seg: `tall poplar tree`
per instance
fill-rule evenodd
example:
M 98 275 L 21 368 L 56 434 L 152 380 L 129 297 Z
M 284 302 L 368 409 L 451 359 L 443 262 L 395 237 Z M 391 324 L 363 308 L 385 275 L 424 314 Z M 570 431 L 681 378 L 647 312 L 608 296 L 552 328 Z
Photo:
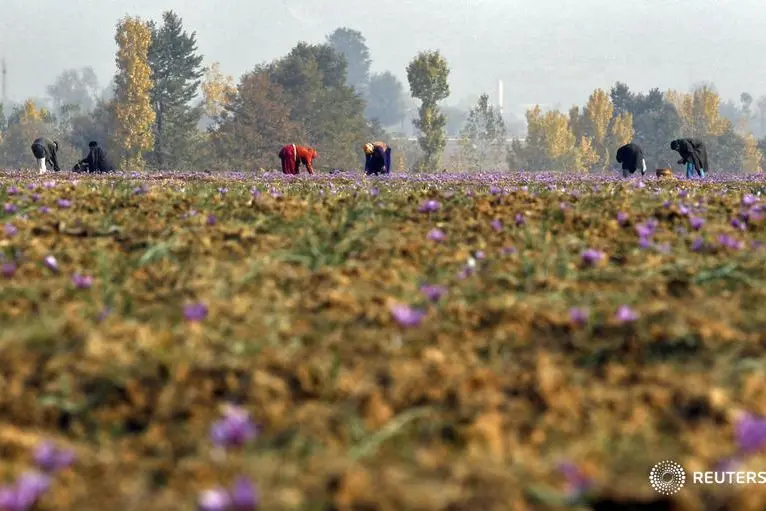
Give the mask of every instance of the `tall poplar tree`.
M 153 148 L 153 134 L 152 129 L 155 119 L 155 114 L 151 102 L 151 93 L 153 86 L 148 58 L 148 54 L 151 41 L 151 27 L 139 18 L 126 17 L 118 22 L 115 38 L 118 46 L 116 58 L 117 72 L 115 79 L 115 89 L 114 112 L 116 127 L 114 135 L 114 144 L 120 151 L 120 167 L 124 170 L 142 170 L 145 165 L 143 154 Z
M 188 154 L 196 138 L 198 124 L 203 112 L 202 106 L 192 106 L 191 102 L 197 95 L 204 71 L 202 65 L 203 57 L 197 53 L 196 32 L 188 33 L 183 29 L 182 19 L 172 11 L 163 12 L 163 23 L 160 28 L 151 23 L 152 33 L 152 43 L 149 50 L 149 59 L 154 85 L 151 92 L 152 103 L 156 116 L 154 131 L 155 140 L 153 154 L 153 161 L 159 168 L 177 166 L 190 161 Z

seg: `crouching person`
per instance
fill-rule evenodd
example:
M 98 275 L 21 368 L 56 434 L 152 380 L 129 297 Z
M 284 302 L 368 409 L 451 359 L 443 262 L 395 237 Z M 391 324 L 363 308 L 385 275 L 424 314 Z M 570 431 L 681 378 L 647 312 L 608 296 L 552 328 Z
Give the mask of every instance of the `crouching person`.
M 390 166 L 391 148 L 386 144 L 382 142 L 374 142 L 372 143 L 366 143 L 363 147 L 365 155 L 365 171 L 367 175 L 390 174 Z
M 617 162 L 622 164 L 623 177 L 628 177 L 640 169 L 642 177 L 646 172 L 646 164 L 643 152 L 640 146 L 631 142 L 621 147 L 617 150 L 616 157 Z
M 40 175 L 46 173 L 48 165 L 52 167 L 54 171 L 58 172 L 60 169 L 57 158 L 58 142 L 44 137 L 39 137 L 32 142 L 31 149 L 37 163 L 37 169 Z
M 301 163 L 305 165 L 309 174 L 314 175 L 313 164 L 313 160 L 319 157 L 316 149 L 310 147 L 300 146 L 293 144 L 282 146 L 279 155 L 282 165 L 282 170 L 284 174 L 289 174 L 298 175 Z
M 703 142 L 697 139 L 688 138 L 686 139 L 678 139 L 671 142 L 670 146 L 671 150 L 677 151 L 681 157 L 677 164 L 686 165 L 686 177 L 692 179 L 695 171 L 700 178 L 704 178 L 706 169 L 709 170 L 709 165 L 706 148 Z
M 101 146 L 95 141 L 91 141 L 89 144 L 89 152 L 88 156 L 76 164 L 73 170 L 76 172 L 92 172 L 102 173 L 111 172 L 116 169 Z

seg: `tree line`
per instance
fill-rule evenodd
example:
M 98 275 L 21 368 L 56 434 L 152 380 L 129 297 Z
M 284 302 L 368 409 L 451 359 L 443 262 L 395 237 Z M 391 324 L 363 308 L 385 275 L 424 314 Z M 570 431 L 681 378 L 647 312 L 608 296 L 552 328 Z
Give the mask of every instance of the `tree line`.
M 371 73 L 371 55 L 361 32 L 339 27 L 321 44 L 298 43 L 287 55 L 268 63 L 257 64 L 237 81 L 221 72 L 218 62 L 204 67 L 194 32 L 188 33 L 176 12 L 163 12 L 161 23 L 128 16 L 118 21 L 115 32 L 117 73 L 103 94 L 91 68 L 64 71 L 46 90 L 53 103 L 50 111 L 30 99 L 5 114 L 0 104 L 0 166 L 23 167 L 29 164 L 29 143 L 43 134 L 58 139 L 62 162 L 76 161 L 86 152 L 89 140 L 97 140 L 115 157 L 122 169 L 274 169 L 280 146 L 290 142 L 318 147 L 320 169 L 361 167 L 360 145 L 372 139 L 395 138 L 395 169 L 422 171 L 446 168 L 471 171 L 502 169 L 596 171 L 611 168 L 617 147 L 632 140 L 643 146 L 648 166 L 667 167 L 677 159 L 668 148 L 672 138 L 697 137 L 707 141 L 713 170 L 760 171 L 766 137 L 759 143 L 750 130 L 759 121 L 750 95 L 742 94 L 740 106 L 724 103 L 711 86 L 700 86 L 690 93 L 654 89 L 645 94 L 634 92 L 619 82 L 608 91 L 596 89 L 583 107 L 575 106 L 565 113 L 533 107 L 526 112 L 527 135 L 509 142 L 504 118 L 484 93 L 460 122 L 458 150 L 448 158 L 444 157 L 449 120 L 442 102 L 450 96 L 448 63 L 438 51 L 418 52 L 406 68 L 409 92 L 392 72 Z M 419 137 L 414 145 L 396 133 L 411 100 L 419 101 L 418 116 L 412 121 Z

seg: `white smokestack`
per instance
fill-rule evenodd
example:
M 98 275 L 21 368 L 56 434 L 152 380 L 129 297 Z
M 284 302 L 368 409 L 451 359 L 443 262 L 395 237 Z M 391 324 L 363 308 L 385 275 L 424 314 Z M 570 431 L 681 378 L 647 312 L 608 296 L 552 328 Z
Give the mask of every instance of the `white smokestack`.
M 498 80 L 498 106 L 500 114 L 502 115 L 503 111 L 503 84 L 502 80 Z

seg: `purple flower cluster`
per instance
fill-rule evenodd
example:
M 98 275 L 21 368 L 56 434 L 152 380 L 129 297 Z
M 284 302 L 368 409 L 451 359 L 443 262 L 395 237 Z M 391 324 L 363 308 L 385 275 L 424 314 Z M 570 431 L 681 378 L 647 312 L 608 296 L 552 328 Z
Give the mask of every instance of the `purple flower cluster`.
M 260 501 L 260 496 L 255 486 L 246 478 L 240 477 L 235 482 L 231 489 L 217 488 L 205 491 L 200 494 L 198 501 L 198 507 L 199 511 L 253 511 L 258 508 Z
M 78 289 L 89 289 L 93 284 L 93 277 L 86 275 L 75 273 L 72 278 L 72 282 L 74 286 Z
M 244 410 L 238 407 L 230 407 L 225 413 L 223 418 L 213 424 L 211 430 L 211 440 L 217 446 L 226 448 L 241 447 L 256 438 L 259 432 L 259 428 L 251 419 L 248 413 Z
M 586 249 L 581 255 L 582 262 L 586 265 L 592 266 L 596 265 L 605 259 L 605 255 L 604 253 L 594 249 Z
M 199 303 L 191 304 L 184 306 L 184 311 L 183 311 L 185 319 L 190 322 L 201 321 L 207 318 L 208 312 L 208 308 L 205 304 Z
M 735 424 L 735 436 L 739 452 L 743 454 L 752 454 L 760 451 L 766 447 L 766 419 L 757 417 L 748 413 L 744 413 L 738 419 Z
M 441 297 L 447 293 L 447 288 L 443 286 L 437 285 L 423 285 L 420 289 L 421 293 L 425 295 L 428 300 L 435 302 L 440 301 Z
M 199 495 L 197 503 L 199 511 L 254 511 L 259 507 L 260 497 L 256 487 L 247 479 L 243 477 L 239 477 L 230 489 L 216 488 L 204 491 Z M 211 430 L 211 441 L 217 446 L 225 449 L 240 448 L 257 437 L 260 429 L 251 419 L 248 413 L 243 409 L 232 405 L 225 412 L 223 418 L 213 423 Z
M 428 213 L 435 212 L 440 209 L 440 203 L 435 200 L 427 200 L 421 204 L 418 210 L 419 212 Z
M 410 306 L 402 304 L 398 304 L 391 306 L 390 311 L 393 318 L 401 327 L 414 327 L 420 325 L 427 312 Z
M 430 240 L 434 241 L 439 242 L 446 240 L 446 234 L 438 228 L 434 228 L 427 234 L 427 238 Z
M 35 463 L 39 470 L 25 472 L 11 485 L 0 487 L 0 511 L 26 511 L 34 509 L 39 501 L 51 486 L 54 474 L 70 466 L 74 461 L 75 457 L 72 451 L 57 448 L 52 442 L 45 442 L 37 448 L 34 454 Z

